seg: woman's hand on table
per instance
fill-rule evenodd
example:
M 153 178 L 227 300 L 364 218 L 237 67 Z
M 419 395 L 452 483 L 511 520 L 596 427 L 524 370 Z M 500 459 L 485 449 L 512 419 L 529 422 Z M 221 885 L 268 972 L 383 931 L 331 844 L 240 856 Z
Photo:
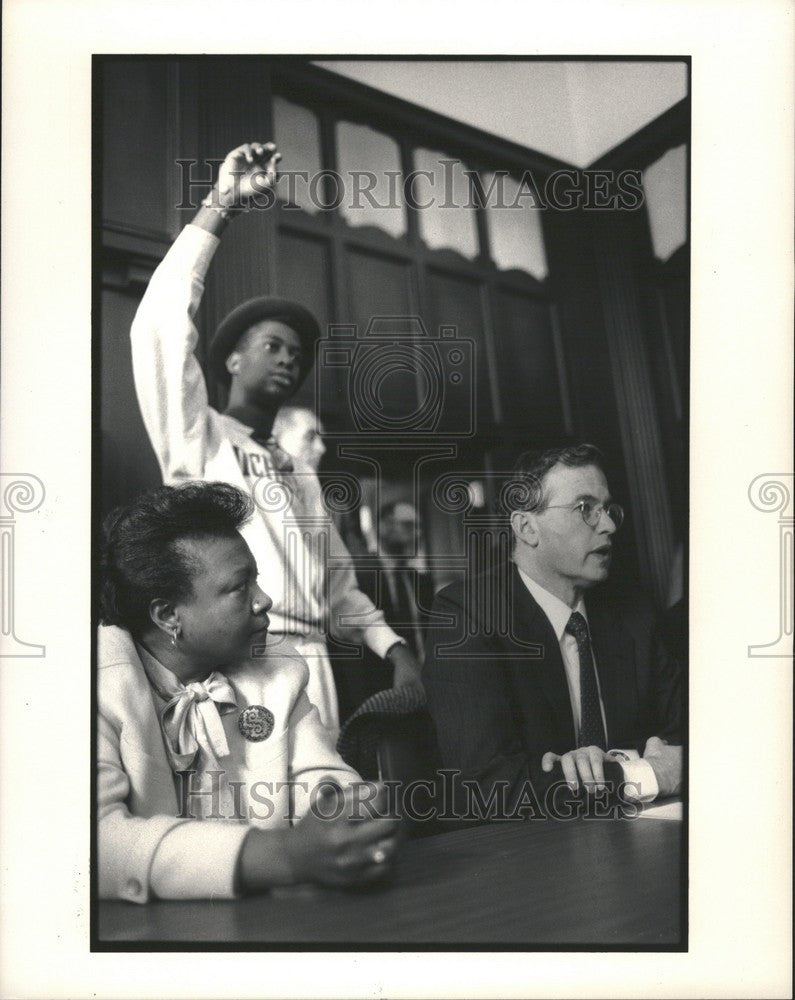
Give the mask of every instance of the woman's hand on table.
M 379 880 L 390 872 L 399 842 L 400 818 L 388 815 L 386 787 L 363 783 L 343 790 L 328 785 L 293 829 L 270 831 L 252 830 L 244 843 L 238 866 L 238 879 L 242 890 L 260 891 L 275 885 L 312 882 L 339 888 Z

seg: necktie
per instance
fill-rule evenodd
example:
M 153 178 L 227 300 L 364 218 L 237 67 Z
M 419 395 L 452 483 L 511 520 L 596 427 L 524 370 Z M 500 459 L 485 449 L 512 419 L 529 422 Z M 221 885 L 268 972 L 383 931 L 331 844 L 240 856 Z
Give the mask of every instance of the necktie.
M 157 687 L 158 692 L 167 702 L 160 714 L 161 724 L 165 735 L 172 767 L 176 771 L 186 770 L 193 762 L 200 747 L 212 760 L 228 756 L 230 752 L 221 716 L 235 710 L 237 706 L 234 692 L 223 674 L 214 672 L 202 682 L 194 682 L 184 685 L 176 682 L 166 690 L 160 677 Z
M 606 750 L 606 738 L 602 719 L 597 682 L 587 623 L 583 615 L 573 611 L 565 630 L 576 639 L 580 664 L 580 692 L 581 716 L 578 743 L 580 747 L 594 745 Z

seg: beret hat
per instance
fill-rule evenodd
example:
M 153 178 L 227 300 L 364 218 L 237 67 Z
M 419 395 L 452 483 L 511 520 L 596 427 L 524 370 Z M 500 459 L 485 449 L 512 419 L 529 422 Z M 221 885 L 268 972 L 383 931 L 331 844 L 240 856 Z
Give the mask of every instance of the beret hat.
M 237 306 L 222 320 L 209 346 L 209 364 L 214 375 L 226 385 L 232 380 L 225 364 L 227 357 L 234 349 L 241 335 L 252 325 L 265 320 L 275 320 L 283 323 L 295 331 L 301 341 L 302 353 L 299 381 L 303 379 L 311 368 L 314 358 L 314 346 L 320 335 L 319 323 L 308 309 L 296 302 L 272 296 L 264 296 L 250 299 Z

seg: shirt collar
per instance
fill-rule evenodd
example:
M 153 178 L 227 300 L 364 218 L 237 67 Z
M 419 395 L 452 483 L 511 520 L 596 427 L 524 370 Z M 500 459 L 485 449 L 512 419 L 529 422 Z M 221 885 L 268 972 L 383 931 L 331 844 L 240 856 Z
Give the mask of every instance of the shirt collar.
M 148 679 L 160 697 L 166 700 L 171 696 L 166 693 L 176 688 L 181 688 L 185 686 L 174 673 L 163 665 L 140 643 L 136 643 L 136 649 Z
M 565 633 L 566 626 L 573 612 L 578 611 L 587 620 L 587 614 L 582 596 L 575 607 L 571 608 L 564 602 L 540 585 L 517 566 L 519 574 L 531 595 L 549 620 L 560 643 Z
M 218 672 L 213 672 L 204 680 L 183 684 L 172 671 L 165 667 L 141 645 L 136 646 L 146 675 L 155 692 L 165 703 L 159 711 L 160 726 L 165 740 L 167 755 L 173 771 L 184 771 L 194 763 L 200 748 L 216 761 L 231 754 L 221 716 L 235 711 L 237 707 L 235 694 L 226 677 Z

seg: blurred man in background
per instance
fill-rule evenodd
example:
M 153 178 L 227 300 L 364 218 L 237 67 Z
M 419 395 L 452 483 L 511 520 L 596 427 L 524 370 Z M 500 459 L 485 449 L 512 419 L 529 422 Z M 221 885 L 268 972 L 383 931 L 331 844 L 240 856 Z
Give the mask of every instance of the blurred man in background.
M 326 451 L 323 439 L 324 430 L 320 420 L 310 408 L 288 405 L 279 410 L 273 425 L 273 436 L 283 450 L 289 454 L 298 464 L 317 472 L 322 458 Z

